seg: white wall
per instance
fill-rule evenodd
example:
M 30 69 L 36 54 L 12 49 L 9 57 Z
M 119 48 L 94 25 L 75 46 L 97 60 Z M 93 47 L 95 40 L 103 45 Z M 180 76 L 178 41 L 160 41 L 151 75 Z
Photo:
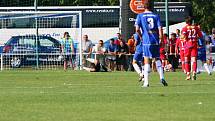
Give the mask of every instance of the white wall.
M 187 23 L 184 22 L 180 23 L 172 25 L 169 26 L 169 34 L 177 32 L 176 31 L 176 29 L 180 29 L 181 30 L 186 24 Z M 166 27 L 163 27 L 163 32 L 166 33 Z
M 87 34 L 90 40 L 91 40 L 95 43 L 97 43 L 100 39 L 104 40 L 104 41 L 113 37 L 117 35 L 115 34 L 119 32 L 119 28 L 83 28 L 82 31 L 82 36 L 86 34 Z M 67 31 L 68 32 L 70 33 L 71 37 L 75 39 L 76 40 L 80 40 L 78 39 L 79 35 L 79 29 L 71 28 L 45 28 L 43 29 L 39 29 L 39 34 L 45 35 L 49 35 L 59 40 L 63 37 L 63 33 Z M 0 45 L 2 45 L 6 42 L 12 37 L 10 36 L 24 35 L 28 35 L 35 34 L 36 30 L 34 29 L 0 29 Z

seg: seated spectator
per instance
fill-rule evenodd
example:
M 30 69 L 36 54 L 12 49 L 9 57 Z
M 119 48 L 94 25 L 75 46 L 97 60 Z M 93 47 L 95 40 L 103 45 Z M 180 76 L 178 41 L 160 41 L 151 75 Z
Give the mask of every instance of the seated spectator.
M 126 69 L 127 65 L 127 55 L 125 54 L 128 54 L 128 50 L 129 52 L 128 47 L 122 40 L 120 43 L 120 45 L 117 52 L 118 56 L 117 63 L 118 68 L 120 71 L 124 71 L 128 69 Z
M 103 65 L 101 65 L 99 61 L 95 59 L 87 58 L 86 60 L 90 63 L 90 67 L 83 67 L 84 70 L 91 72 L 108 72 L 108 69 Z
M 103 40 L 99 40 L 98 45 L 96 45 L 93 51 L 94 52 L 96 53 L 95 58 L 97 60 L 103 65 L 105 65 L 105 56 L 106 50 L 104 46 Z

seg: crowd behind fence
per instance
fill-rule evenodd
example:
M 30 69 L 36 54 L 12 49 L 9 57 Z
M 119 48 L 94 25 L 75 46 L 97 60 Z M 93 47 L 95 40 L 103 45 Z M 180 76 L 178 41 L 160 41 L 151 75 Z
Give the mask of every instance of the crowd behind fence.
M 83 63 L 84 64 L 80 65 L 80 56 L 79 51 L 74 52 L 70 53 L 54 52 L 56 53 L 38 53 L 39 58 L 39 69 L 61 69 L 65 66 L 65 61 L 68 61 L 68 63 L 66 63 L 66 67 L 69 69 L 74 70 L 78 70 L 81 68 L 90 66 L 89 62 L 85 61 L 89 58 L 91 58 L 97 60 L 103 65 L 108 68 L 109 71 L 134 71 L 132 64 L 133 57 L 135 49 L 135 47 L 130 43 L 133 43 L 129 41 L 134 41 L 132 36 L 128 41 L 123 40 L 122 36 L 118 32 L 116 37 L 113 39 L 106 42 L 103 42 L 103 40 L 99 40 L 97 45 L 93 45 L 91 41 L 87 46 L 91 46 L 90 47 L 91 50 L 87 52 L 83 50 Z M 13 69 L 20 68 L 31 68 L 36 69 L 36 54 L 34 53 L 24 53 L 24 51 L 20 53 L 2 53 L 1 56 L 1 70 Z M 166 55 L 166 64 L 163 68 L 167 71 L 176 71 L 171 69 L 176 69 L 180 69 L 180 61 L 179 57 L 180 55 L 175 56 L 175 52 L 173 52 L 167 51 L 165 55 Z M 212 40 L 208 41 L 206 41 L 207 55 L 208 63 L 211 67 L 211 69 L 215 69 L 214 67 L 215 65 L 215 55 L 213 51 L 214 46 Z M 111 43 L 117 47 L 111 52 L 110 48 L 108 47 L 112 44 Z M 173 55 L 176 57 L 175 60 L 171 61 L 170 56 L 172 56 Z M 83 44 L 85 44 L 86 39 L 85 41 L 83 38 Z M 69 61 L 67 58 L 68 56 L 71 56 L 71 58 L 69 57 Z M 89 41 L 91 40 L 86 40 Z M 175 65 L 172 64 L 174 63 Z

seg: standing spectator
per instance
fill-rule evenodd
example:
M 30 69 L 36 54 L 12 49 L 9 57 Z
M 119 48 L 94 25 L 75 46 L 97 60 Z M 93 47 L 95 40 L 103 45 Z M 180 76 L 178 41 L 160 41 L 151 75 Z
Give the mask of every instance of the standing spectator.
M 72 68 L 73 69 L 74 69 L 75 53 L 74 47 L 74 43 L 68 32 L 65 32 L 63 37 L 61 41 L 61 49 L 64 56 L 64 70 L 66 71 L 68 63 L 66 62 L 69 62 Z
M 211 44 L 210 51 L 211 52 L 215 52 L 215 28 L 213 28 L 212 31 L 212 35 L 209 36 L 209 40 Z
M 130 39 L 129 39 L 127 43 L 129 50 L 128 64 L 128 68 L 131 72 L 132 71 L 134 70 L 132 65 L 133 55 L 135 52 L 135 42 L 133 34 Z
M 109 61 L 109 66 L 108 67 L 113 71 L 114 71 L 116 59 L 117 47 L 118 46 L 114 44 L 114 39 L 112 39 L 111 38 L 110 43 L 108 47 L 108 51 L 107 49 L 108 53 L 108 56 L 107 57 Z
M 166 64 L 167 66 L 167 56 L 166 58 L 167 54 L 166 56 L 167 52 L 166 49 L 167 51 L 168 42 L 167 41 L 168 37 L 167 39 L 168 35 L 166 34 L 164 34 L 163 39 L 164 40 L 160 42 L 160 57 L 162 64 L 163 69 L 165 66 Z
M 136 53 L 135 52 L 135 42 L 133 34 L 129 40 L 128 40 L 127 44 L 129 49 L 129 53 L 132 54 Z
M 86 59 L 91 57 L 92 50 L 93 46 L 92 41 L 88 39 L 88 35 L 84 35 L 83 38 L 82 48 L 83 50 L 82 49 L 83 53 L 83 65 L 86 66 L 87 64 Z
M 169 40 L 169 51 L 168 58 L 169 62 L 172 66 L 171 70 L 172 68 L 172 72 L 175 72 L 176 67 L 177 69 L 178 62 L 177 64 L 178 61 L 176 57 L 175 49 L 177 38 L 176 39 L 176 35 L 177 34 L 173 33 L 172 32 L 171 37 Z
M 118 68 L 120 71 L 124 71 L 128 69 L 126 69 L 127 67 L 127 60 L 128 56 L 125 54 L 128 54 L 128 50 L 129 52 L 128 47 L 123 41 L 120 41 L 120 47 L 119 45 L 117 53 L 118 55 L 117 64 Z
M 176 37 L 177 39 L 180 38 L 180 29 L 176 29 Z

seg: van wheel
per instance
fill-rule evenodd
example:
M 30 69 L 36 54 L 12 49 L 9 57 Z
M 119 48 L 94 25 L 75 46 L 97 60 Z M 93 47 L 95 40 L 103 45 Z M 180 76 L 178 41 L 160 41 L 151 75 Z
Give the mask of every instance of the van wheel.
M 11 61 L 11 67 L 14 68 L 19 68 L 21 65 L 21 58 L 17 57 L 13 57 Z

